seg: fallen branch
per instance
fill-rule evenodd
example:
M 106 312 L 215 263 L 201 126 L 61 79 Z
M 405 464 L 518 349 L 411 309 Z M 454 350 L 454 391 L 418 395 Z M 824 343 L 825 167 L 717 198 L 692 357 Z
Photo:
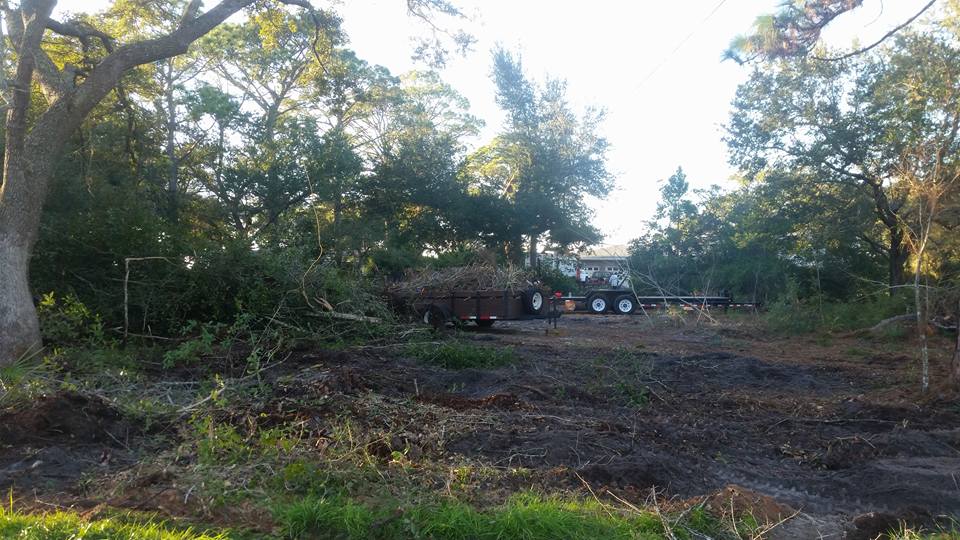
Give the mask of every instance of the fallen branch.
M 839 334 L 835 334 L 836 337 L 853 337 L 868 334 L 874 334 L 878 333 L 885 328 L 895 323 L 906 321 L 911 321 L 915 320 L 915 314 L 905 314 L 903 315 L 899 315 L 882 320 L 872 327 L 855 330 Z
M 382 319 L 375 317 L 329 311 L 331 312 L 319 312 L 311 315 L 323 318 L 331 318 L 376 324 L 383 323 Z
M 668 540 L 677 540 L 671 525 L 661 511 L 657 498 L 656 487 L 651 487 L 651 494 L 652 504 L 656 515 L 661 522 L 665 534 Z
M 881 321 L 871 328 L 866 330 L 871 333 L 875 333 L 892 324 L 902 321 L 913 320 L 915 315 L 909 314 L 905 315 L 900 315 L 889 318 Z

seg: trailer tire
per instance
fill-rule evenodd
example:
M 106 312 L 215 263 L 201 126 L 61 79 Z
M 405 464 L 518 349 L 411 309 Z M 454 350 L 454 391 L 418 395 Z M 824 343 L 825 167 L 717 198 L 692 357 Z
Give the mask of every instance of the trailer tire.
M 493 326 L 495 322 L 495 320 L 491 319 L 478 319 L 475 321 L 478 327 L 484 328 L 488 328 Z
M 598 295 L 593 295 L 587 298 L 587 307 L 590 312 L 597 314 L 605 313 L 608 309 L 609 305 L 607 298 L 603 295 L 597 294 Z
M 422 317 L 422 323 L 432 326 L 436 329 L 443 329 L 450 318 L 450 314 L 449 310 L 441 306 L 431 305 L 424 310 Z
M 630 295 L 621 295 L 615 299 L 613 306 L 616 313 L 621 314 L 631 314 L 636 308 L 636 299 Z
M 544 308 L 545 300 L 542 291 L 535 289 L 528 289 L 522 293 L 524 310 L 531 315 L 539 315 Z

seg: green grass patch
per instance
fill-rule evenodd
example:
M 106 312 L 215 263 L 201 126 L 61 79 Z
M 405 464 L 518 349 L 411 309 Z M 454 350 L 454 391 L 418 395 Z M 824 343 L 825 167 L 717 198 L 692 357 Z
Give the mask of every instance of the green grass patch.
M 28 405 L 48 389 L 49 385 L 46 381 L 52 375 L 53 370 L 50 364 L 36 355 L 31 356 L 27 355 L 9 364 L 0 366 L 0 410 L 18 405 Z
M 158 522 L 118 518 L 107 518 L 90 521 L 84 520 L 75 514 L 62 512 L 42 514 L 23 514 L 0 508 L 0 538 L 15 538 L 19 540 L 229 540 L 227 533 L 205 532 L 196 532 L 190 529 L 170 528 Z
M 392 508 L 371 508 L 340 496 L 308 497 L 276 510 L 276 516 L 286 538 L 294 539 L 328 537 L 349 539 L 384 538 L 420 538 L 460 540 L 509 539 L 537 540 L 542 539 L 660 539 L 664 537 L 661 521 L 653 514 L 624 515 L 592 502 L 567 501 L 530 494 L 516 495 L 500 507 L 482 511 L 456 501 Z
M 439 366 L 448 369 L 460 369 L 475 368 L 479 369 L 494 368 L 517 362 L 519 358 L 512 348 L 507 347 L 499 348 L 485 347 L 457 340 L 438 343 L 412 343 L 406 346 L 405 354 L 421 361 Z
M 946 530 L 934 532 L 920 532 L 906 527 L 902 527 L 890 532 L 888 536 L 892 540 L 960 540 L 960 530 L 953 528 L 950 531 Z
M 869 356 L 873 353 L 866 349 L 859 347 L 848 347 L 843 351 L 845 355 L 855 357 L 865 357 Z

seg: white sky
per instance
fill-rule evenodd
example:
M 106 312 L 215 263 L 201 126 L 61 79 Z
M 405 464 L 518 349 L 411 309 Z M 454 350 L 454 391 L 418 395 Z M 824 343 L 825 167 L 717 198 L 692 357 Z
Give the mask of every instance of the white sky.
M 591 202 L 607 243 L 624 243 L 640 235 L 655 209 L 660 182 L 682 165 L 693 189 L 715 184 L 733 188 L 722 132 L 737 85 L 747 77 L 750 69 L 720 58 L 734 36 L 747 32 L 757 16 L 773 12 L 780 0 L 676 0 L 668 3 L 633 0 L 452 0 L 474 18 L 466 26 L 479 40 L 471 54 L 454 58 L 442 72 L 443 78 L 471 101 L 471 112 L 486 121 L 486 127 L 474 145 L 484 144 L 499 130 L 502 116 L 494 101 L 494 86 L 490 78 L 492 47 L 498 43 L 520 54 L 528 74 L 540 80 L 549 75 L 567 80 L 570 103 L 579 108 L 589 105 L 605 108 L 608 116 L 601 132 L 610 140 L 609 169 L 616 175 L 616 189 L 606 201 Z M 347 0 L 334 7 L 343 17 L 351 48 L 370 63 L 387 66 L 395 75 L 419 67 L 410 60 L 411 38 L 424 30 L 424 26 L 406 16 L 404 0 Z M 830 44 L 846 47 L 858 40 L 868 44 L 917 11 L 925 0 L 865 0 L 862 8 L 838 18 L 824 36 Z M 108 4 L 108 0 L 61 0 L 56 12 L 97 10 Z

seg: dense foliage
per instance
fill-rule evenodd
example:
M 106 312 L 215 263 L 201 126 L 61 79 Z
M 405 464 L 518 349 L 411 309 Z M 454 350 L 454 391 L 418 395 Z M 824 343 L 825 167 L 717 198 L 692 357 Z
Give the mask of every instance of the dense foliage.
M 958 278 L 956 229 L 960 222 L 960 141 L 956 138 L 960 121 L 960 37 L 952 10 L 948 16 L 894 36 L 876 48 L 838 60 L 823 60 L 825 50 L 809 55 L 775 55 L 766 62 L 755 64 L 750 78 L 739 87 L 725 132 L 732 162 L 741 172 L 739 188 L 729 191 L 714 189 L 690 193 L 682 169 L 663 183 L 660 209 L 647 234 L 634 242 L 633 266 L 644 289 L 675 291 L 730 291 L 739 297 L 764 301 L 810 299 L 845 301 L 900 294 L 917 283 L 936 293 L 930 301 L 940 313 L 954 313 Z
M 374 283 L 427 263 L 443 265 L 478 258 L 520 261 L 524 239 L 548 234 L 554 244 L 568 246 L 597 238 L 579 193 L 602 196 L 611 186 L 604 165 L 605 142 L 596 132 L 600 115 L 589 111 L 582 119 L 565 103 L 563 83 L 551 80 L 541 91 L 507 51 L 495 52 L 493 76 L 511 120 L 494 141 L 472 153 L 482 122 L 468 112 L 469 103 L 431 70 L 396 75 L 355 55 L 335 11 L 300 12 L 279 4 L 263 4 L 238 22 L 223 24 L 196 43 L 186 55 L 137 68 L 105 99 L 77 132 L 55 178 L 31 265 L 31 286 L 38 296 L 52 291 L 100 315 L 106 328 L 141 334 L 172 335 L 190 320 L 231 322 L 242 315 L 270 318 L 274 313 L 318 310 L 379 316 Z M 176 27 L 178 10 L 140 10 L 136 2 L 119 1 L 102 14 L 84 16 L 84 24 L 126 37 L 147 37 Z M 107 54 L 97 41 L 84 42 L 81 52 L 73 38 L 60 36 L 48 49 L 54 63 L 78 63 Z

